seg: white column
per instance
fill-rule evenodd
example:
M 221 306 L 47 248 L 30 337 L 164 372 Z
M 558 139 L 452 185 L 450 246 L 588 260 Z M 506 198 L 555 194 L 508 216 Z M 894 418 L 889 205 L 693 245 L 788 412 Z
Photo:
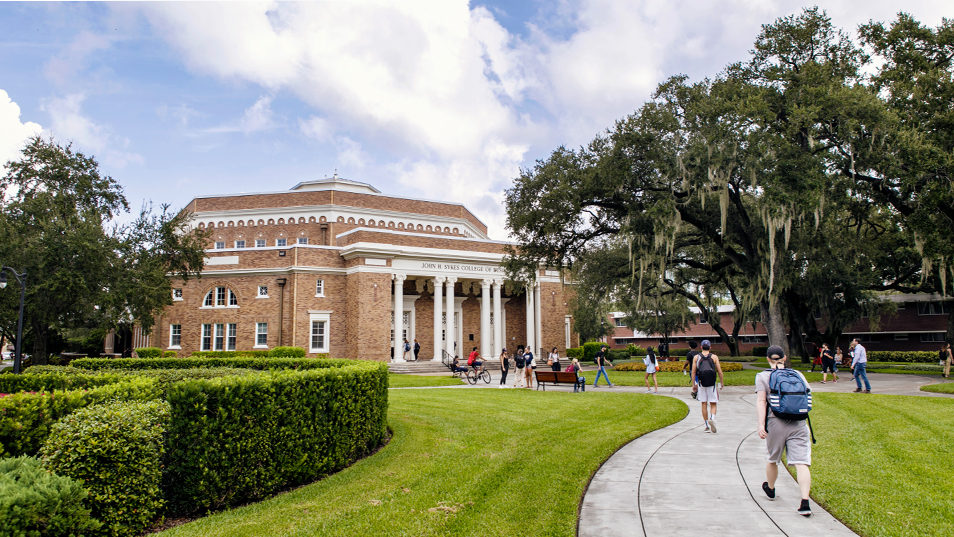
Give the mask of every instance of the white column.
M 404 329 L 403 316 L 403 285 L 407 275 L 400 274 L 393 274 L 394 288 L 394 302 L 393 307 L 394 317 L 393 362 L 404 362 L 403 357 L 404 350 L 403 343 L 404 343 L 402 333 Z
M 444 277 L 435 277 L 433 281 L 434 287 L 434 356 L 433 361 L 441 362 L 443 358 L 442 317 Z
M 445 310 L 446 320 L 446 350 L 451 356 L 455 356 L 455 347 L 454 342 L 456 334 L 454 326 L 454 313 L 455 309 L 454 292 L 454 285 L 457 280 L 452 277 L 446 277 L 446 306 Z
M 503 282 L 500 278 L 493 281 L 493 305 L 494 327 L 494 343 L 492 352 L 494 357 L 498 357 L 505 346 L 502 333 L 503 319 L 501 303 L 501 286 Z
M 533 352 L 536 358 L 535 342 L 534 337 L 536 324 L 534 318 L 535 307 L 534 306 L 534 294 L 532 282 L 527 282 L 526 287 L 526 335 L 526 350 Z
M 535 325 L 535 341 L 537 348 L 533 350 L 535 355 L 543 351 L 538 350 L 545 344 L 542 340 L 542 326 L 541 303 L 541 286 L 539 281 L 537 281 L 534 286 L 534 305 L 535 309 L 534 313 Z
M 491 311 L 491 305 L 490 288 L 493 283 L 491 279 L 483 279 L 481 282 L 481 310 L 480 325 L 481 329 L 480 344 L 480 352 L 484 360 L 492 358 L 491 337 L 490 317 Z

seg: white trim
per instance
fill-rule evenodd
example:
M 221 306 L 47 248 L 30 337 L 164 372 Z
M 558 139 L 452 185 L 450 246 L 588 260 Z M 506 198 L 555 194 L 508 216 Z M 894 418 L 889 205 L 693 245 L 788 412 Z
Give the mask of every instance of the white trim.
M 238 254 L 233 256 L 205 257 L 204 260 L 204 265 L 208 266 L 217 265 L 228 265 L 239 264 L 239 258 Z M 225 249 L 220 249 L 218 250 L 214 250 L 220 252 Z
M 428 238 L 433 239 L 444 239 L 466 241 L 493 244 L 512 245 L 516 246 L 517 243 L 506 241 L 502 241 L 485 238 L 480 238 L 464 237 L 452 235 L 442 235 L 442 234 L 402 231 L 391 228 L 369 227 L 357 227 L 351 230 L 335 235 L 337 239 L 361 231 L 367 231 Z
M 235 309 L 240 309 L 240 306 L 233 306 L 229 305 L 231 306 L 200 306 L 199 309 L 202 310 L 210 310 Z
M 257 345 L 253 346 L 253 349 L 266 349 L 270 348 L 266 345 Z
M 315 312 L 309 311 L 309 317 L 308 344 L 309 353 L 330 353 L 330 318 L 331 312 Z M 324 347 L 312 347 L 312 341 L 314 326 L 316 322 L 324 323 Z

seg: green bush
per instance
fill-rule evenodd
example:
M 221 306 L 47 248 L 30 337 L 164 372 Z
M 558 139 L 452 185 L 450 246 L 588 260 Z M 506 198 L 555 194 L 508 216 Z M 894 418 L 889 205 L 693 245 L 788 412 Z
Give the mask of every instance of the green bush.
M 72 366 L 78 369 L 93 370 L 106 370 L 110 369 L 135 370 L 164 369 L 230 368 L 269 370 L 270 369 L 321 369 L 338 367 L 353 362 L 348 360 L 338 359 L 319 360 L 314 358 L 293 358 L 241 357 L 219 358 L 189 357 L 187 358 L 162 358 L 144 359 L 124 358 L 120 359 L 86 358 L 73 361 Z
M 616 350 L 609 350 L 607 354 L 608 359 L 612 362 L 620 360 L 629 360 L 631 357 L 630 351 L 627 349 L 620 349 Z
M 196 351 L 191 354 L 191 357 L 196 358 L 239 358 L 243 357 L 247 358 L 254 357 L 260 357 L 264 358 L 269 356 L 270 351 L 266 350 L 254 350 L 250 351 Z
M 312 481 L 323 475 L 339 470 L 380 445 L 386 433 L 388 369 L 382 362 L 333 361 L 341 366 L 307 371 L 274 371 L 268 374 L 181 382 L 171 387 L 167 396 L 171 409 L 168 450 L 169 458 L 166 482 L 170 507 L 174 513 L 188 513 L 223 507 L 262 498 L 284 487 Z
M 867 351 L 867 358 L 869 362 L 897 362 L 920 363 L 938 363 L 939 359 L 939 355 L 937 351 Z
M 595 361 L 595 356 L 599 349 L 606 344 L 598 342 L 588 342 L 583 344 L 583 358 L 580 360 L 587 361 Z
M 90 517 L 90 513 L 82 504 L 87 495 L 80 482 L 65 476 L 56 475 L 43 468 L 39 460 L 32 457 L 21 457 L 0 459 L 0 536 L 76 536 L 100 527 L 99 522 Z
M 300 347 L 286 346 L 277 347 L 268 352 L 268 357 L 297 358 L 304 358 L 306 355 L 306 350 Z
M 138 535 L 153 523 L 165 505 L 161 490 L 164 447 L 163 436 L 169 421 L 169 405 L 161 401 L 146 402 L 117 402 L 92 406 L 78 410 L 57 422 L 41 451 L 45 466 L 55 473 L 80 480 L 89 492 L 89 500 L 93 515 L 103 523 L 103 531 L 109 535 Z
M 145 401 L 156 400 L 162 395 L 157 382 L 153 379 L 133 377 L 87 390 L 81 389 L 13 393 L 0 398 L 0 455 L 5 456 L 34 455 L 50 433 L 50 428 L 56 421 L 80 408 L 104 401 L 114 400 L 127 401 Z
M 163 356 L 163 352 L 160 348 L 152 347 L 148 347 L 146 348 L 136 348 L 135 351 L 139 358 L 158 358 Z
M 176 351 L 169 350 L 162 352 L 162 357 L 169 358 L 175 358 L 178 356 L 177 355 Z
M 582 359 L 583 355 L 583 351 L 582 347 L 578 347 L 574 348 L 566 348 L 566 356 L 571 359 L 575 358 L 578 359 Z
M 628 352 L 633 356 L 644 356 L 647 354 L 647 350 L 641 347 L 634 344 L 629 344 L 627 348 Z
M 754 346 L 751 351 L 751 355 L 764 358 L 766 355 L 768 350 L 768 346 Z
M 30 368 L 20 375 L 0 375 L 0 393 L 7 394 L 13 394 L 19 392 L 35 392 L 59 390 L 68 390 L 87 389 L 115 383 L 121 381 L 127 375 L 115 374 L 95 374 L 88 371 L 61 366 L 36 366 Z

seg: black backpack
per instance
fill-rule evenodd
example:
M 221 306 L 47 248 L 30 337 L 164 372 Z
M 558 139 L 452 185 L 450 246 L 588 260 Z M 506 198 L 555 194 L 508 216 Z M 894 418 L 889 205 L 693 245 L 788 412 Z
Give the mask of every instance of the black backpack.
M 525 360 L 524 355 L 518 353 L 515 357 L 515 365 L 517 369 L 521 369 L 525 367 Z
M 701 385 L 704 387 L 711 387 L 716 385 L 716 372 L 714 362 L 711 353 L 708 355 L 704 355 L 700 353 L 697 368 L 697 376 Z

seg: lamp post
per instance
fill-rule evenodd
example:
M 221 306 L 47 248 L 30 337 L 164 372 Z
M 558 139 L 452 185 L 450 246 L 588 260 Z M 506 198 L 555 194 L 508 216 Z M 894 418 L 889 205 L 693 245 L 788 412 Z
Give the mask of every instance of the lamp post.
M 10 271 L 21 285 L 21 292 L 17 336 L 15 348 L 14 370 L 14 374 L 21 374 L 22 352 L 22 336 L 24 312 L 25 292 L 26 279 L 27 273 L 17 274 L 13 268 L 4 266 L 0 272 L 0 289 L 4 289 L 7 285 L 7 271 Z

